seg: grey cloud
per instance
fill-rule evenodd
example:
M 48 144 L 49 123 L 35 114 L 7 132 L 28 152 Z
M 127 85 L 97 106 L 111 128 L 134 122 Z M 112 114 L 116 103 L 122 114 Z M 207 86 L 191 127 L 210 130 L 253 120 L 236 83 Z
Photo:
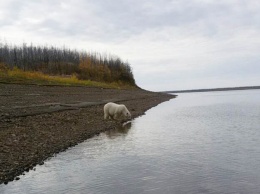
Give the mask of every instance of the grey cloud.
M 7 26 L 13 25 L 18 21 L 19 21 L 21 11 L 25 5 L 22 3 L 20 3 L 20 1 L 11 0 L 6 2 L 1 2 L 0 13 L 0 28 Z
M 173 1 L 169 0 L 153 1 L 144 0 L 140 1 L 128 0 L 123 1 L 117 0 L 112 1 L 94 0 L 85 1 L 83 0 L 78 0 L 74 1 L 14 1 L 8 4 L 5 9 L 9 10 L 5 18 L 10 18 L 8 21 L 2 20 L 2 24 L 11 24 L 16 21 L 22 21 L 21 25 L 25 25 L 29 31 L 46 28 L 49 33 L 59 36 L 81 36 L 90 37 L 98 41 L 121 41 L 125 40 L 131 36 L 137 35 L 147 30 L 159 29 L 165 27 L 188 27 L 185 29 L 199 33 L 204 36 L 214 36 L 218 34 L 222 34 L 224 29 L 223 25 L 228 28 L 234 26 L 253 26 L 259 23 L 260 13 L 251 10 L 251 6 L 246 6 L 241 3 L 232 4 L 232 6 L 224 1 L 219 1 L 219 3 L 207 3 L 200 1 L 177 0 Z M 32 24 L 24 22 L 24 17 L 39 18 L 43 17 L 43 20 L 36 24 Z
M 204 35 L 212 36 L 220 31 L 219 26 L 226 25 L 229 27 L 241 25 L 249 25 L 248 20 L 254 18 L 258 18 L 259 16 L 258 12 L 251 13 L 251 10 L 241 3 L 230 5 L 224 1 L 220 1 L 220 3 L 208 3 L 197 1 L 172 1 L 166 0 L 162 1 L 113 1 L 113 3 L 106 1 L 94 1 L 98 4 L 96 14 L 101 16 L 107 24 L 113 23 L 112 33 L 123 35 L 125 34 L 119 34 L 122 30 L 126 35 L 130 35 L 143 32 L 144 30 L 170 26 L 176 27 L 190 25 L 194 28 L 202 26 L 201 32 Z M 251 25 L 255 25 L 253 21 Z M 248 13 L 252 14 L 249 17 Z

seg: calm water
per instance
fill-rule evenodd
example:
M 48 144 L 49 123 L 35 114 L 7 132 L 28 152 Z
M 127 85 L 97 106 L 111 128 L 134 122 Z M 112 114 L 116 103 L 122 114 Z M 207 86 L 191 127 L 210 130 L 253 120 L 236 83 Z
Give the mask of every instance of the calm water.
M 143 116 L 136 119 L 122 128 L 102 134 L 64 152 L 49 160 L 42 166 L 37 166 L 35 171 L 30 171 L 18 181 L 11 182 L 7 185 L 0 185 L 0 194 L 25 193 L 112 193 L 131 193 L 135 194 L 144 193 L 236 193 L 260 193 L 260 90 L 250 90 L 246 91 L 214 92 L 186 94 L 180 94 L 178 98 L 161 104 L 150 110 Z

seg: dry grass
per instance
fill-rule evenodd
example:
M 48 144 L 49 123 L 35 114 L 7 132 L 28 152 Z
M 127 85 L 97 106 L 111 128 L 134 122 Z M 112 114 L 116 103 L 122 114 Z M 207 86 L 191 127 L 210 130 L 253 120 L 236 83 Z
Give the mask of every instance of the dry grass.
M 10 69 L 6 68 L 6 66 L 2 64 L 0 64 L 0 82 L 5 83 L 29 84 L 42 85 L 56 85 L 77 86 L 87 86 L 96 87 L 109 88 L 126 89 L 135 88 L 135 87 L 128 85 L 124 84 L 121 82 L 115 82 L 111 83 L 99 82 L 88 80 L 80 80 L 75 76 L 77 75 L 67 76 L 53 76 L 44 74 L 40 72 L 34 71 L 24 71 L 17 68 Z

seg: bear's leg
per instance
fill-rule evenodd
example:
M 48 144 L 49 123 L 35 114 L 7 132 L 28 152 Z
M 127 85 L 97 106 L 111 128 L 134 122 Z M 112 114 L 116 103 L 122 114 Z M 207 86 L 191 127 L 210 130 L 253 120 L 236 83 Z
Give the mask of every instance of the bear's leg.
M 104 115 L 104 119 L 107 120 L 109 117 L 109 115 L 105 113 Z
M 118 114 L 116 114 L 118 113 L 114 114 L 113 119 L 116 120 L 118 119 Z

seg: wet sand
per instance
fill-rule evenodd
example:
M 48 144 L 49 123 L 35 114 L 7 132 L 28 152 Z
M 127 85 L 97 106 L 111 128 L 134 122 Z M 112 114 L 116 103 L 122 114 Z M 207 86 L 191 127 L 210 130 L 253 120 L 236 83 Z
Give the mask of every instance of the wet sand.
M 133 119 L 145 113 L 145 111 L 157 105 L 162 102 L 169 100 L 175 96 L 163 93 L 151 92 L 139 89 L 125 90 L 108 89 L 88 87 L 43 86 L 32 85 L 0 84 L 0 184 L 19 179 L 17 176 L 23 174 L 25 171 L 34 170 L 37 164 L 43 164 L 46 159 L 60 152 L 106 130 L 114 129 L 119 125 L 123 124 L 118 121 L 104 121 L 103 116 L 103 105 L 109 101 L 125 104 L 131 113 Z

